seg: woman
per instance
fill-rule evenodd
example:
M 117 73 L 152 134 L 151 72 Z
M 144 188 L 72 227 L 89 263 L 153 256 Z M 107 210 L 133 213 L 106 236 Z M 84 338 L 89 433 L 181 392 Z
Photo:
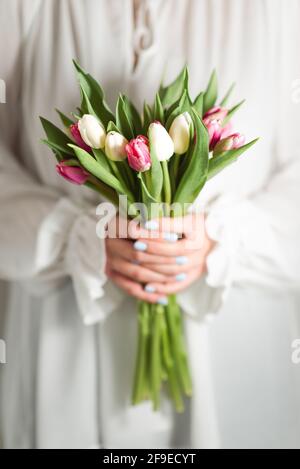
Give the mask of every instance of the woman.
M 16 448 L 159 447 L 299 447 L 300 413 L 299 369 L 291 364 L 291 340 L 297 338 L 300 270 L 298 239 L 300 228 L 298 213 L 299 191 L 299 109 L 293 84 L 300 77 L 299 32 L 300 5 L 298 0 L 140 0 L 0 0 L 1 62 L 0 75 L 7 85 L 7 104 L 0 105 L 1 137 L 0 164 L 0 277 L 10 282 L 7 288 L 6 330 L 0 333 L 6 339 L 8 364 L 1 368 L 1 437 L 4 447 Z M 170 247 L 167 241 L 159 244 L 162 258 L 153 263 L 156 251 L 151 249 L 139 257 L 140 265 L 131 263 L 135 251 L 131 240 L 108 240 L 105 245 L 95 235 L 95 207 L 100 200 L 85 189 L 74 188 L 55 176 L 52 159 L 39 142 L 42 132 L 38 118 L 39 114 L 53 119 L 55 106 L 68 112 L 76 106 L 79 98 L 70 60 L 74 57 L 102 83 L 112 106 L 120 89 L 127 94 L 141 107 L 143 100 L 151 101 L 163 75 L 166 81 L 173 79 L 185 62 L 189 63 L 192 93 L 203 87 L 212 68 L 216 65 L 222 88 L 235 79 L 237 97 L 247 97 L 248 105 L 239 113 L 239 128 L 249 138 L 261 135 L 261 141 L 247 156 L 208 184 L 200 198 L 206 212 L 205 241 L 196 246 L 194 261 L 178 242 Z M 147 295 L 150 301 L 159 301 L 173 289 L 180 290 L 179 299 L 184 314 L 194 385 L 194 395 L 184 416 L 174 415 L 166 398 L 159 412 L 153 413 L 148 402 L 133 408 L 129 402 L 136 342 L 135 297 Z M 187 278 L 179 285 L 175 277 L 176 257 L 184 255 L 191 261 L 181 268 Z M 155 284 L 156 293 L 146 293 L 140 284 Z M 170 262 L 171 270 L 166 269 L 166 256 Z M 206 320 L 218 311 L 212 322 Z

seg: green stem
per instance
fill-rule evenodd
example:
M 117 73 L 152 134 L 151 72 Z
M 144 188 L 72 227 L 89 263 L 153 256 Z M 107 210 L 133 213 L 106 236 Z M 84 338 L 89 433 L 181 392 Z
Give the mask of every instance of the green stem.
M 175 405 L 176 412 L 184 412 L 184 405 L 180 390 L 180 386 L 179 385 L 178 380 L 174 366 L 174 360 L 172 359 L 169 340 L 166 319 L 164 314 L 162 318 L 162 350 L 163 362 L 168 376 L 170 392 Z
M 151 345 L 150 377 L 150 384 L 151 394 L 153 405 L 154 410 L 159 410 L 160 398 L 161 372 L 161 359 L 160 355 L 161 337 L 161 323 L 164 312 L 163 306 L 159 305 L 152 306 L 154 314 L 153 321 L 153 329 Z
M 171 326 L 174 330 L 174 336 L 176 336 L 177 363 L 182 385 L 184 392 L 187 396 L 192 396 L 192 381 L 188 361 L 187 351 L 186 350 L 184 337 L 183 324 L 181 312 L 176 299 L 176 295 L 170 295 L 169 300 L 169 304 L 168 308 L 171 312 L 170 316 L 172 317 L 172 326 Z
M 182 325 L 178 320 L 178 314 L 180 314 L 176 301 L 176 299 L 174 303 L 174 296 L 169 297 L 169 304 L 166 309 L 166 314 L 168 327 L 170 332 L 172 352 L 173 352 L 175 362 L 182 388 L 185 394 L 189 396 L 192 394 L 192 384 L 187 362 L 184 358 L 183 335 Z
M 150 332 L 149 327 L 149 309 L 150 305 L 144 301 L 139 304 L 138 323 L 139 324 L 138 331 L 138 345 L 136 366 L 133 390 L 132 400 L 132 404 L 135 405 L 142 401 L 145 393 L 147 381 L 146 382 L 147 361 L 148 349 Z
M 172 199 L 171 187 L 170 176 L 168 166 L 168 162 L 166 161 L 164 161 L 160 164 L 162 164 L 164 187 L 164 202 L 169 205 L 171 205 Z

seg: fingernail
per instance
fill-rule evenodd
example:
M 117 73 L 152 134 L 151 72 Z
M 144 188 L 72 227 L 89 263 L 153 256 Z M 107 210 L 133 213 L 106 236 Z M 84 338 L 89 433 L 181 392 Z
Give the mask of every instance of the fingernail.
M 132 263 L 136 265 L 140 265 L 140 262 L 137 260 L 133 260 Z
M 154 286 L 150 285 L 146 285 L 144 289 L 146 292 L 151 293 L 155 293 L 156 289 Z
M 170 242 L 174 242 L 178 241 L 178 235 L 175 233 L 164 233 L 163 235 L 163 239 Z
M 185 280 L 187 275 L 185 274 L 187 273 L 181 273 L 177 275 L 176 276 L 176 280 L 179 281 L 183 281 Z
M 157 221 L 153 220 L 146 221 L 144 225 L 145 229 L 150 230 L 158 230 L 159 228 L 159 223 Z
M 146 251 L 147 249 L 147 244 L 143 242 L 140 241 L 136 241 L 134 244 L 134 249 L 138 251 Z
M 188 258 L 185 256 L 180 256 L 176 257 L 176 264 L 180 265 L 184 265 L 188 263 Z
M 165 297 L 161 297 L 163 298 L 158 299 L 157 304 L 164 306 L 167 306 L 168 304 L 168 299 Z

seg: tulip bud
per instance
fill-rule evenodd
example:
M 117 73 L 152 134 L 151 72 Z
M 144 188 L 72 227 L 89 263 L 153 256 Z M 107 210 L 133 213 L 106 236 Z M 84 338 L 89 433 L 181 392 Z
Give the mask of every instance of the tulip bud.
M 127 159 L 126 146 L 128 143 L 127 139 L 124 136 L 117 132 L 113 131 L 112 131 L 107 134 L 105 145 L 105 152 L 108 158 L 113 161 L 121 161 Z
M 88 152 L 92 151 L 91 150 L 90 146 L 87 145 L 82 138 L 78 127 L 78 123 L 71 125 L 69 129 L 72 137 L 77 145 L 81 148 Z
M 81 185 L 86 183 L 90 174 L 80 167 L 74 166 L 69 166 L 65 161 L 61 161 L 56 167 L 57 173 L 60 175 L 69 182 L 70 182 L 77 185 Z
M 209 150 L 212 151 L 220 139 L 221 137 L 222 132 L 222 128 L 219 121 L 218 120 L 214 120 L 204 119 L 203 121 L 208 131 L 209 137 Z
M 235 149 L 240 148 L 245 143 L 245 139 L 244 135 L 237 133 L 235 133 L 228 137 L 219 141 L 216 145 L 214 149 L 213 156 L 216 156 L 224 152 Z
M 96 149 L 103 149 L 105 145 L 106 133 L 104 128 L 102 124 L 92 115 L 85 114 L 79 121 L 78 124 L 79 131 L 84 142 L 90 147 Z
M 224 126 L 222 132 L 221 139 L 224 139 L 230 136 L 234 133 L 233 130 L 233 126 L 231 121 Z
M 159 161 L 165 161 L 169 159 L 173 156 L 174 152 L 174 145 L 173 141 L 165 128 L 161 124 L 160 122 L 156 121 L 151 123 L 149 127 L 148 132 L 150 143 L 151 148 L 155 153 Z
M 211 120 L 209 121 L 216 120 L 223 121 L 226 116 L 227 116 L 228 112 L 228 110 L 219 106 L 215 106 L 207 111 L 204 115 L 203 118 L 205 120 Z
M 193 131 L 193 122 L 191 117 L 188 112 L 184 112 L 175 118 L 170 128 L 169 133 L 173 141 L 174 145 L 174 150 L 175 154 L 180 155 L 186 153 L 189 147 L 190 142 Z
M 143 172 L 149 170 L 151 166 L 151 160 L 149 147 L 149 143 L 148 139 L 144 136 L 141 135 L 131 140 L 125 147 L 128 159 L 129 166 L 134 170 L 139 172 Z

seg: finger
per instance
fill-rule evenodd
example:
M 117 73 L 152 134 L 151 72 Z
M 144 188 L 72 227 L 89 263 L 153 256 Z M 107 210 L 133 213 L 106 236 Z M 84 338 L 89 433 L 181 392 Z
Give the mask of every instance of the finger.
M 142 285 L 131 280 L 125 277 L 118 273 L 108 269 L 107 275 L 115 284 L 129 295 L 138 299 L 151 303 L 156 303 L 161 299 L 161 295 L 153 293 L 150 293 L 145 290 Z
M 183 217 L 164 217 L 147 221 L 143 227 L 156 234 L 158 232 L 175 233 L 183 235 L 187 237 L 192 237 L 196 232 L 198 236 L 204 225 L 204 217 L 203 213 L 192 213 L 194 214 L 189 214 Z
M 161 242 L 154 241 L 149 239 L 138 239 L 133 246 L 135 250 L 150 254 L 166 257 L 170 257 L 171 256 L 176 257 L 189 255 L 198 250 L 202 248 L 202 242 L 199 240 L 182 239 L 175 243 Z
M 124 259 L 134 263 L 145 264 L 167 264 L 186 263 L 185 259 L 178 259 L 170 257 L 160 256 L 155 254 L 151 254 L 135 249 L 133 241 L 118 239 L 106 239 L 106 251 L 109 256 L 114 256 L 118 255 Z
M 203 271 L 203 267 L 199 267 L 196 269 L 194 269 L 189 272 L 184 280 L 166 283 L 150 283 L 145 286 L 146 291 L 154 293 L 165 296 L 178 293 L 184 290 L 194 282 L 202 275 Z
M 155 272 L 140 265 L 137 265 L 122 259 L 118 257 L 111 257 L 108 261 L 109 267 L 113 270 L 119 273 L 140 283 L 157 282 L 163 282 L 167 281 L 167 277 L 161 273 Z
M 183 257 L 178 259 L 177 263 L 175 262 L 175 258 L 170 257 L 169 259 L 174 259 L 174 262 L 170 263 L 165 263 L 153 264 L 143 263 L 144 267 L 152 270 L 159 273 L 170 276 L 174 276 L 184 272 L 184 273 L 188 272 L 192 270 L 198 266 L 200 266 L 203 261 L 203 255 L 201 251 L 197 251 L 192 255 Z

